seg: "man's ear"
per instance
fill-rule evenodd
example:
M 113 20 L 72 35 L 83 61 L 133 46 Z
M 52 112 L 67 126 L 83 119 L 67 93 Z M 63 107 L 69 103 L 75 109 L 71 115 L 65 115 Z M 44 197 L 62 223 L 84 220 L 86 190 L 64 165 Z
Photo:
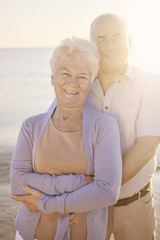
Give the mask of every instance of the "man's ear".
M 130 36 L 128 36 L 129 49 L 130 50 L 131 50 L 132 44 L 132 37 Z
M 51 83 L 54 87 L 54 77 L 52 73 L 51 76 Z

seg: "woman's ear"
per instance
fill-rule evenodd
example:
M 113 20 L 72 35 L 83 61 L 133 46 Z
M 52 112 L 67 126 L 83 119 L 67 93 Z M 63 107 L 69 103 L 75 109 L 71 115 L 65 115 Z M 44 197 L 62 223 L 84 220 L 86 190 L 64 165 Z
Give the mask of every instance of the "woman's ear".
M 54 77 L 52 73 L 51 76 L 51 83 L 54 87 Z

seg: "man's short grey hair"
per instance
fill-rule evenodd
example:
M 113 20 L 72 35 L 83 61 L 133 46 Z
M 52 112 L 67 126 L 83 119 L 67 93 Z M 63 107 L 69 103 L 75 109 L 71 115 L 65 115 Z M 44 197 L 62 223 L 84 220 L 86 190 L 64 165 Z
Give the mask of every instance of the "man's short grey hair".
M 61 60 L 65 59 L 67 57 L 73 57 L 80 62 L 81 62 L 87 65 L 91 74 L 91 81 L 92 81 L 97 77 L 99 68 L 99 58 L 100 60 L 98 49 L 95 43 L 91 41 L 85 39 L 74 37 L 70 38 L 72 39 L 67 39 L 63 41 L 62 42 L 62 43 L 55 48 L 51 58 L 50 61 L 50 65 L 53 76 L 56 72 L 56 70 Z

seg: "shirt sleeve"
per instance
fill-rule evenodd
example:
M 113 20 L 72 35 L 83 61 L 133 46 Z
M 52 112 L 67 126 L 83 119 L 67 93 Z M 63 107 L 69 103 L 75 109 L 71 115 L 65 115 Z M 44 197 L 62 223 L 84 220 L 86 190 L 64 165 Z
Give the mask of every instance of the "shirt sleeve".
M 72 191 L 86 184 L 85 176 L 83 174 L 79 174 L 73 175 L 73 174 L 57 176 L 58 175 L 41 174 L 34 172 L 32 164 L 32 145 L 31 135 L 29 129 L 29 123 L 27 119 L 23 124 L 20 131 L 15 149 L 12 159 L 10 172 L 11 186 L 11 190 L 12 194 L 17 195 L 25 195 L 26 193 L 22 187 L 24 184 L 39 190 L 44 193 L 51 195 L 58 195 L 63 193 Z
M 160 136 L 160 105 L 159 107 L 160 99 L 160 77 L 154 76 L 155 75 L 150 75 L 150 79 L 146 81 L 142 94 L 141 99 L 139 112 L 136 123 L 136 129 L 137 137 L 146 136 Z
M 119 194 L 121 184 L 122 168 L 122 161 L 120 147 L 120 143 L 118 126 L 113 122 L 112 126 L 106 128 L 103 124 L 100 130 L 99 129 L 97 140 L 95 145 L 94 154 L 94 170 L 95 168 L 94 180 L 93 182 L 65 195 L 54 197 L 44 196 L 38 200 L 38 206 L 41 211 L 48 214 L 54 212 L 58 211 L 73 212 L 80 212 L 89 211 L 97 208 L 104 207 L 111 205 L 117 202 Z M 62 201 L 64 202 L 64 207 L 62 202 Z

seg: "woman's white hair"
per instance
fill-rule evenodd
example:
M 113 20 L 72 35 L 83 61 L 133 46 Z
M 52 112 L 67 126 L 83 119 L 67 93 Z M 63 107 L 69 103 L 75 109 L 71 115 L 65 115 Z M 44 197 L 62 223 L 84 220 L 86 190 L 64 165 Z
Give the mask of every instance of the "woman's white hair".
M 83 62 L 83 63 L 88 65 L 90 73 L 91 73 L 91 81 L 93 81 L 97 76 L 99 68 L 99 58 L 100 60 L 98 49 L 95 43 L 91 41 L 88 40 L 75 37 L 73 37 L 70 39 L 63 40 L 61 44 L 56 47 L 54 51 L 50 60 L 50 64 L 51 68 L 53 74 L 55 74 L 57 68 L 61 61 L 62 60 L 63 60 L 67 57 L 73 57 L 77 59 L 78 61 Z

